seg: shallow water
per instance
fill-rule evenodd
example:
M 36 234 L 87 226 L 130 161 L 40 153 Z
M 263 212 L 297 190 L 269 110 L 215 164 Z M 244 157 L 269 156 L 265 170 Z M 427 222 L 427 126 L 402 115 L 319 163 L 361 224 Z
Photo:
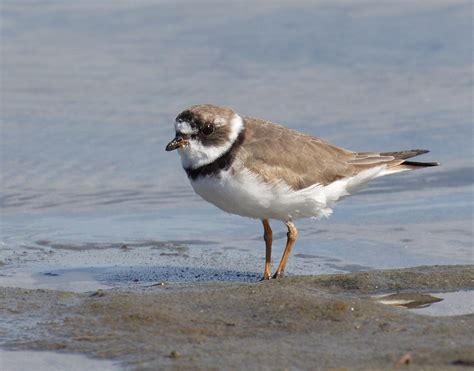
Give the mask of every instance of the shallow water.
M 226 214 L 199 199 L 191 189 L 176 154 L 163 151 L 173 132 L 172 124 L 177 113 L 191 104 L 206 102 L 231 106 L 241 114 L 269 119 L 354 150 L 396 150 L 428 147 L 432 152 L 419 160 L 442 162 L 441 167 L 379 179 L 357 195 L 339 203 L 331 219 L 298 221 L 299 239 L 287 269 L 290 275 L 473 262 L 473 193 L 472 112 L 471 35 L 471 4 L 467 1 L 415 1 L 394 6 L 380 1 L 299 3 L 237 2 L 224 6 L 202 1 L 199 7 L 178 5 L 168 1 L 142 1 L 134 2 L 86 3 L 28 2 L 2 2 L 1 190 L 0 283 L 52 288 L 78 278 L 69 289 L 86 290 L 108 285 L 136 282 L 214 280 L 256 280 L 263 268 L 264 249 L 260 222 Z M 276 258 L 281 253 L 286 231 L 282 224 L 275 222 Z M 92 286 L 79 284 L 86 271 Z
M 0 366 L 3 371 L 22 371 L 26 369 L 33 369 L 39 371 L 60 371 L 66 369 L 72 371 L 81 371 L 85 369 L 92 370 L 98 370 L 111 371 L 121 369 L 113 362 L 106 360 L 94 360 L 81 355 L 67 354 L 62 354 L 54 352 L 26 351 L 10 351 L 0 350 Z
M 413 313 L 430 316 L 460 316 L 474 313 L 474 290 L 459 290 L 459 291 L 435 293 L 431 294 L 412 292 L 404 292 L 398 293 L 377 295 L 372 298 L 383 304 L 406 308 L 410 309 Z
M 431 316 L 457 316 L 474 313 L 474 291 L 458 291 L 456 292 L 438 293 L 432 294 L 443 300 L 426 307 L 412 310 L 414 313 Z

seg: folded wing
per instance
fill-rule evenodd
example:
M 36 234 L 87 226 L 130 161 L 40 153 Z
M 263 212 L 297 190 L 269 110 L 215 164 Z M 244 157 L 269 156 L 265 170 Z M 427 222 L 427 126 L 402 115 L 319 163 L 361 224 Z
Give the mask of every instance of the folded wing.
M 368 169 L 379 167 L 384 168 L 378 176 L 426 167 L 439 165 L 435 163 L 427 163 L 406 161 L 406 159 L 426 153 L 426 150 L 413 150 L 394 152 L 354 152 L 335 146 L 316 137 L 306 135 L 270 122 L 253 118 L 244 118 L 246 130 L 245 138 L 238 156 L 246 168 L 259 175 L 267 182 L 284 182 L 295 190 L 303 189 L 315 184 L 326 185 L 341 179 L 352 177 Z

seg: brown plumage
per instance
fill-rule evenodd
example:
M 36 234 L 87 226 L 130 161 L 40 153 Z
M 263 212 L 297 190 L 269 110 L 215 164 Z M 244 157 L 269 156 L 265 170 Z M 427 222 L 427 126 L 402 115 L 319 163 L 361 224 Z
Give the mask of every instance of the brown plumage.
M 426 150 L 412 150 L 396 152 L 365 152 L 357 153 L 331 144 L 319 138 L 303 134 L 268 121 L 244 116 L 245 132 L 245 138 L 237 155 L 246 167 L 260 176 L 267 182 L 282 180 L 297 191 L 315 184 L 326 185 L 339 179 L 353 176 L 367 169 L 383 165 L 396 170 L 405 167 L 415 168 L 419 167 L 436 166 L 438 163 L 429 163 L 409 162 L 404 160 L 427 152 Z

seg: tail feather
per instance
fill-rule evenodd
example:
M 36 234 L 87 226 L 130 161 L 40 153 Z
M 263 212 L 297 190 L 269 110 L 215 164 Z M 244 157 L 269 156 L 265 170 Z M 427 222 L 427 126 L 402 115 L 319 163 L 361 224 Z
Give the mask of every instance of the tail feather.
M 412 150 L 408 150 L 392 152 L 383 152 L 379 153 L 373 152 L 365 152 L 357 153 L 354 158 L 350 162 L 353 166 L 363 171 L 372 167 L 385 166 L 385 169 L 378 176 L 382 176 L 400 172 L 428 167 L 438 166 L 440 164 L 436 162 L 425 162 L 405 161 L 407 159 L 430 152 L 428 150 L 418 149 L 414 149 Z
M 420 162 L 408 161 L 404 161 L 404 162 L 397 166 L 402 166 L 409 167 L 414 169 L 426 167 L 430 167 L 439 166 L 439 163 L 437 162 Z
M 429 150 L 418 149 L 414 149 L 412 150 L 408 150 L 392 152 L 384 152 L 379 154 L 382 156 L 391 156 L 395 158 L 393 159 L 406 159 L 424 154 L 429 153 Z
M 440 164 L 437 162 L 428 162 L 406 161 L 402 161 L 397 164 L 390 164 L 389 162 L 386 172 L 387 175 L 393 173 L 405 171 L 421 169 L 422 168 L 438 166 Z M 417 150 L 413 151 L 406 151 L 400 152 L 401 156 L 409 156 L 407 157 L 400 157 L 400 159 L 406 158 L 410 158 L 418 155 L 416 154 L 412 156 L 408 153 L 412 153 Z M 421 153 L 426 153 L 429 151 L 424 151 Z M 395 157 L 398 153 L 394 153 Z

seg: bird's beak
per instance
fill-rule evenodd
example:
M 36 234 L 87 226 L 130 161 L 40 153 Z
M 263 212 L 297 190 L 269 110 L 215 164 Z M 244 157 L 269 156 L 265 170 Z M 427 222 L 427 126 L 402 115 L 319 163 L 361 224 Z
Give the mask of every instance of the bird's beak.
M 171 151 L 179 148 L 187 144 L 188 142 L 189 141 L 182 136 L 181 135 L 177 135 L 172 141 L 168 143 L 166 147 L 166 151 Z

